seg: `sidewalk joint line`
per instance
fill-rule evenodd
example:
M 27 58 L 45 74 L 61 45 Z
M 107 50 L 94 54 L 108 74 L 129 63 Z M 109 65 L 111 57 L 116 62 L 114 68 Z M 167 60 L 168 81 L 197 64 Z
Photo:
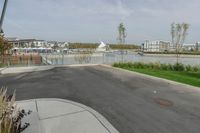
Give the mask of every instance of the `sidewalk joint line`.
M 88 110 L 88 112 L 90 112 L 99 122 L 109 133 L 113 133 L 108 129 L 108 126 L 107 128 L 105 124 L 104 126 L 104 123 L 100 120 L 99 119 L 94 113 Z
M 75 106 L 77 106 L 85 110 L 86 111 L 87 111 L 93 115 L 97 120 L 97 122 L 98 120 L 100 124 L 110 133 L 112 133 L 106 125 L 103 124 L 105 123 L 101 121 L 95 114 L 95 112 L 94 114 L 91 110 L 90 112 L 90 107 L 85 106 L 85 107 L 82 106 L 73 102 L 60 100 L 57 99 L 56 101 L 64 102 L 67 103 L 71 104 Z M 93 110 L 92 107 L 91 109 Z M 88 110 L 88 108 L 89 108 L 89 109 Z M 42 120 L 42 119 L 41 118 L 41 120 Z
M 39 120 L 45 120 L 49 119 L 56 118 L 60 117 L 65 116 L 76 114 L 88 111 L 86 110 L 81 110 L 83 111 L 79 111 L 71 113 L 63 114 L 55 116 L 44 118 Z
M 37 113 L 38 111 L 38 107 L 37 100 L 35 100 L 36 108 Z

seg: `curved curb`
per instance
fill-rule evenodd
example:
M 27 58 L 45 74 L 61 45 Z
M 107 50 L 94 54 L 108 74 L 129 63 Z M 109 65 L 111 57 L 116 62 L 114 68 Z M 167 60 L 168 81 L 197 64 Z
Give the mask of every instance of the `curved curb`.
M 57 65 L 55 66 L 56 68 L 61 67 L 81 67 L 94 66 L 101 65 L 99 64 L 73 64 L 71 65 Z
M 32 67 L 15 67 L 5 68 L 1 70 L 0 69 L 0 73 L 4 75 L 5 74 L 15 74 L 20 73 L 33 72 L 40 71 L 49 70 L 55 68 L 54 66 L 34 66 Z
M 114 70 L 122 71 L 125 72 L 134 74 L 140 76 L 144 78 L 152 79 L 153 80 L 157 80 L 161 81 L 166 82 L 173 85 L 178 85 L 193 89 L 195 89 L 196 91 L 196 89 L 200 91 L 199 89 L 200 89 L 199 87 L 197 87 L 190 85 L 174 81 L 162 78 L 152 76 L 145 74 L 139 73 L 137 72 L 124 69 L 110 66 L 111 65 L 99 65 L 101 66 L 113 69 Z
M 71 104 L 75 106 L 77 106 L 84 109 L 85 110 L 92 114 L 101 124 L 109 133 L 119 133 L 119 131 L 113 127 L 111 123 L 103 116 L 99 113 L 90 107 L 87 106 L 80 103 L 79 103 L 69 100 L 54 98 L 41 98 L 39 99 L 32 99 L 28 100 L 18 101 L 16 101 L 21 103 L 25 102 L 28 102 L 37 100 L 42 101 L 57 101 Z
M 2 74 L 2 71 L 8 68 L 6 67 L 2 67 L 4 68 L 0 68 L 0 74 Z
M 65 67 L 81 67 L 92 66 L 96 66 L 100 64 L 75 64 L 73 65 L 56 65 L 40 66 L 36 66 L 20 67 L 12 67 L 0 68 L 0 74 L 4 75 L 7 74 L 16 74 L 21 73 L 34 72 L 41 71 L 50 70 L 54 68 Z

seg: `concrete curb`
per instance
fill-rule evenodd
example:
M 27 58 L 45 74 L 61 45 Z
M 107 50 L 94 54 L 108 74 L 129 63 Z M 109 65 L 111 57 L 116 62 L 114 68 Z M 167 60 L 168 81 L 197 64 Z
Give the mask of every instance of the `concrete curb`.
M 190 85 L 182 83 L 181 83 L 174 81 L 166 79 L 161 78 L 148 75 L 132 71 L 127 70 L 125 69 L 114 67 L 113 67 L 110 65 L 99 65 L 101 66 L 114 69 L 115 70 L 117 70 L 125 72 L 134 74 L 138 76 L 154 80 L 158 80 L 161 81 L 166 82 L 173 85 L 179 85 L 185 87 L 194 89 L 198 89 L 199 91 L 200 88 L 198 87 L 197 87 Z
M 74 65 L 64 65 L 48 66 L 42 66 L 26 67 L 22 67 L 6 68 L 1 68 L 0 70 L 0 74 L 13 74 L 29 72 L 42 71 L 49 70 L 54 68 L 63 67 L 79 67 L 84 66 L 82 67 L 91 66 L 101 66 L 114 69 L 117 70 L 123 71 L 125 72 L 132 73 L 136 75 L 144 77 L 149 79 L 158 80 L 166 82 L 170 84 L 177 85 L 179 85 L 190 88 L 199 89 L 199 87 L 197 87 L 190 85 L 173 81 L 166 79 L 161 78 L 148 75 L 132 71 L 127 70 L 120 68 L 112 67 L 111 65 L 101 64 L 76 64 Z
M 5 74 L 13 74 L 22 73 L 31 72 L 42 71 L 49 70 L 54 68 L 63 67 L 79 67 L 84 66 L 82 67 L 87 66 L 96 66 L 100 64 L 75 64 L 73 65 L 56 65 L 42 66 L 38 66 L 22 67 L 15 67 L 1 68 L 0 70 L 0 74 L 4 75 Z
M 55 66 L 56 68 L 61 67 L 80 67 L 83 66 L 81 67 L 92 66 L 96 66 L 101 64 L 75 64 L 73 65 L 57 65 Z
M 68 100 L 53 98 L 48 98 L 42 99 L 43 98 L 39 99 L 34 99 L 19 101 L 16 102 L 18 103 L 29 102 L 37 100 L 44 101 L 57 101 L 71 104 L 75 106 L 77 106 L 84 109 L 85 110 L 92 114 L 101 124 L 109 133 L 119 133 L 119 131 L 113 127 L 107 119 L 99 113 L 93 109 L 87 106 L 80 103 L 75 102 Z
M 4 67 L 2 68 L 0 68 L 0 75 L 2 71 L 8 68 Z
M 14 67 L 6 68 L 0 71 L 0 74 L 13 74 L 20 73 L 31 72 L 40 71 L 49 70 L 54 68 L 54 66 L 35 66 L 31 67 Z

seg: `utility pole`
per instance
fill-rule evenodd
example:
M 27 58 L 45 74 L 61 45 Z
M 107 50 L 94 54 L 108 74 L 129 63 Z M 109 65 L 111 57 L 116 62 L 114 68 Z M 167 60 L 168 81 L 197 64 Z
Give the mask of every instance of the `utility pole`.
M 4 3 L 4 4 L 1 16 L 0 21 L 0 32 L 3 31 L 2 28 L 4 18 L 7 6 L 8 0 L 5 0 Z

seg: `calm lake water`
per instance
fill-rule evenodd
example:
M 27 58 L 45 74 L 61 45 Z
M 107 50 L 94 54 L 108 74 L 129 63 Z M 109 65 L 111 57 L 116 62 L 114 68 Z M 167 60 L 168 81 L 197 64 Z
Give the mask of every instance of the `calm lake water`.
M 115 62 L 142 62 L 146 63 L 153 62 L 168 63 L 172 64 L 176 63 L 177 57 L 176 59 L 176 55 L 167 56 L 149 55 L 142 55 L 144 56 L 139 55 L 136 53 L 123 54 L 109 53 L 94 53 L 96 54 L 88 55 L 83 55 L 85 56 L 79 55 L 43 55 L 43 58 L 53 65 L 59 65 L 66 64 L 64 65 L 81 64 L 111 64 Z M 200 65 L 200 56 L 194 56 L 192 57 L 179 57 L 179 62 L 180 62 L 187 65 L 187 64 L 194 65 Z

